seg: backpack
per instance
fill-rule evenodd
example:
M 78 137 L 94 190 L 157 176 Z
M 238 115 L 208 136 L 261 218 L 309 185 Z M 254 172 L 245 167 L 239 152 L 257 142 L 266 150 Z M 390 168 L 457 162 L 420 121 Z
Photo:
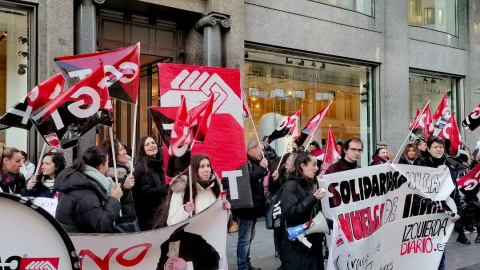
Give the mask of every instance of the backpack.
M 276 229 L 284 227 L 284 220 L 282 211 L 281 206 L 281 196 L 283 189 L 283 185 L 271 198 L 271 202 L 266 213 L 266 228 L 269 229 Z

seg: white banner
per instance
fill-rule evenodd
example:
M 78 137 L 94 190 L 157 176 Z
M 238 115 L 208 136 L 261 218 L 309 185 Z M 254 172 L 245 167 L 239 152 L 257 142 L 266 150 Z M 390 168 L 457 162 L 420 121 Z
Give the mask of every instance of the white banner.
M 453 229 L 453 224 L 450 217 L 442 208 L 456 212 L 456 206 L 450 195 L 454 187 L 449 171 L 431 168 L 408 165 L 390 164 L 384 164 L 327 175 L 320 182 L 321 187 L 327 191 L 327 196 L 322 199 L 322 206 L 325 216 L 334 220 L 334 227 L 331 237 L 330 251 L 327 270 L 411 269 L 437 270 L 443 252 Z
M 227 269 L 226 245 L 227 225 L 228 220 L 227 213 L 222 207 L 222 202 L 219 198 L 214 204 L 204 211 L 181 223 L 168 227 L 147 232 L 126 234 L 114 234 L 94 235 L 76 234 L 69 235 L 82 259 L 82 269 L 97 270 L 142 269 L 148 270 L 162 269 L 195 269 L 208 270 Z M 171 268 L 174 263 L 176 268 Z
M 35 197 L 37 198 L 33 198 L 32 201 L 33 203 L 39 206 L 49 213 L 54 217 L 55 217 L 55 214 L 58 203 L 58 198 L 57 198 Z

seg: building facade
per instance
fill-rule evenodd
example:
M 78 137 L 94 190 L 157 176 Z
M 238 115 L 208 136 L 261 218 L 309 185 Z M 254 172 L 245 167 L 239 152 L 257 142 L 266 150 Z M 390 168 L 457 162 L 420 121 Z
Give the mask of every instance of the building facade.
M 434 112 L 445 92 L 458 123 L 480 102 L 480 52 L 480 2 L 472 0 L 349 0 L 262 0 L 39 0 L 17 1 L 0 0 L 0 35 L 7 30 L 7 35 L 0 44 L 0 112 L 4 112 L 36 85 L 57 71 L 53 61 L 54 57 L 118 48 L 141 42 L 141 79 L 137 136 L 157 133 L 146 110 L 147 106 L 159 104 L 157 63 L 161 62 L 217 66 L 241 69 L 243 86 L 253 119 L 245 121 L 245 141 L 255 139 L 255 129 L 261 138 L 270 133 L 286 116 L 303 107 L 298 126 L 302 128 L 313 115 L 333 101 L 325 120 L 314 138 L 319 144 L 326 140 L 329 125 L 333 129 L 336 139 L 341 141 L 352 135 L 359 136 L 366 142 L 361 164 L 366 165 L 378 141 L 387 141 L 392 152 L 398 151 L 407 135 L 409 124 L 413 121 L 417 108 L 421 108 L 429 101 Z M 114 134 L 130 147 L 132 137 L 133 105 L 116 102 Z M 42 148 L 35 132 L 11 129 L 0 133 L 0 141 L 30 151 Z M 83 139 L 82 146 L 87 146 L 106 138 L 107 134 L 101 127 Z M 464 134 L 468 146 L 473 147 L 480 136 L 480 131 Z M 273 142 L 272 146 L 281 154 L 290 137 Z

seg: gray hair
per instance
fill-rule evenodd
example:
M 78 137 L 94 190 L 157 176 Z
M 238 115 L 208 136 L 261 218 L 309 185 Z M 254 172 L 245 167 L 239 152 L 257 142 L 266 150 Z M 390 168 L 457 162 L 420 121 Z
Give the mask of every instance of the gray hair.
M 248 151 L 259 146 L 260 145 L 258 141 L 256 140 L 254 141 L 250 141 L 247 146 L 247 151 Z

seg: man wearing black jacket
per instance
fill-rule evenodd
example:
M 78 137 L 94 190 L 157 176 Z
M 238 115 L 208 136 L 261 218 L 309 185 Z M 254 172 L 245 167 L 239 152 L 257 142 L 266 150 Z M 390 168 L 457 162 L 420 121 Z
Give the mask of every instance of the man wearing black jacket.
M 258 217 L 264 216 L 265 212 L 265 198 L 263 190 L 263 180 L 267 173 L 268 163 L 267 159 L 263 157 L 261 145 L 258 141 L 251 141 L 247 147 L 247 163 L 250 181 L 253 205 L 253 208 L 234 209 L 233 213 L 238 219 L 238 231 L 237 254 L 237 262 L 238 270 L 260 270 L 260 268 L 253 267 L 250 262 L 250 249 L 255 233 L 255 225 Z

